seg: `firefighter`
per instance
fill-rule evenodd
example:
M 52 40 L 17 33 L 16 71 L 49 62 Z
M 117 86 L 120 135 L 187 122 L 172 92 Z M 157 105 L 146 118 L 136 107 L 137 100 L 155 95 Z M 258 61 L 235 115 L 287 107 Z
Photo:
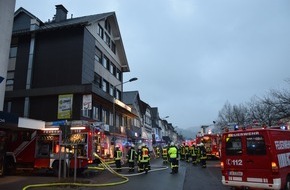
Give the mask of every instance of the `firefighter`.
M 156 152 L 156 158 L 159 158 L 160 156 L 160 150 L 159 146 L 156 146 L 156 150 L 155 148 Z
M 168 147 L 166 144 L 162 149 L 162 155 L 163 163 L 167 163 L 168 161 L 168 154 L 167 149 L 168 151 Z
M 197 144 L 195 151 L 196 155 L 196 164 L 199 164 L 200 162 L 200 144 Z
M 170 174 L 173 174 L 178 173 L 178 148 L 173 144 L 175 143 L 171 142 L 170 147 L 168 149 L 168 154 L 171 170 L 172 170 Z
M 188 145 L 187 144 L 183 147 L 185 147 L 185 161 L 188 162 L 189 162 L 190 154 L 190 150 Z
M 185 143 L 183 143 L 180 147 L 180 160 L 184 160 L 185 158 Z
M 127 159 L 129 167 L 129 172 L 134 172 L 135 165 L 135 161 L 137 157 L 137 152 L 136 152 L 134 144 L 133 143 L 130 147 L 130 148 L 127 155 Z
M 117 170 L 119 173 L 121 170 L 121 159 L 123 154 L 118 145 L 115 147 L 114 156 L 114 158 Z
M 195 165 L 197 164 L 197 157 L 196 152 L 196 148 L 194 144 L 192 144 L 191 148 L 191 152 L 192 164 Z
M 203 168 L 206 168 L 206 160 L 207 158 L 206 153 L 206 149 L 203 143 L 200 143 L 200 161 Z
M 141 147 L 138 150 L 138 172 L 142 172 L 145 171 L 147 173 L 150 168 L 150 159 L 149 150 L 147 146 L 143 143 Z

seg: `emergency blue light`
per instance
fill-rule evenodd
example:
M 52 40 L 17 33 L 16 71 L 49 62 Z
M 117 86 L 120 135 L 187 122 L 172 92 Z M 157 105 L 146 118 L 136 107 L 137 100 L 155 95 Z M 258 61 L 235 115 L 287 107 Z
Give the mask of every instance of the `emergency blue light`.
M 238 130 L 239 129 L 238 125 L 235 125 L 234 128 L 234 130 Z

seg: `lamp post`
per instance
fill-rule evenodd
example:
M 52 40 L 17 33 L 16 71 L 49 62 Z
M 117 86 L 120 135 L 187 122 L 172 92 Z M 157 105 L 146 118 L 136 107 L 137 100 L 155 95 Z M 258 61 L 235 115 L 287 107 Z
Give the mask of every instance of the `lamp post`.
M 115 135 L 116 131 L 116 127 L 115 124 L 116 126 L 115 118 L 116 120 L 115 102 L 116 100 L 115 95 L 116 87 L 120 85 L 122 85 L 126 83 L 131 82 L 138 80 L 139 79 L 135 77 L 130 79 L 129 80 L 116 85 L 113 88 L 113 137 L 114 147 L 115 149 L 116 140 Z

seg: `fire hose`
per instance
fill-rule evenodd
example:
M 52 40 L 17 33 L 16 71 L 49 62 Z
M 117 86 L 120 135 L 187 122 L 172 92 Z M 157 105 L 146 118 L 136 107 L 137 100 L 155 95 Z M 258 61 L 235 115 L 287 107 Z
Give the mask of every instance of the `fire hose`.
M 43 184 L 33 184 L 25 186 L 22 190 L 26 190 L 30 188 L 36 188 L 58 186 L 72 186 L 76 187 L 80 186 L 85 187 L 98 187 L 113 186 L 123 184 L 129 181 L 129 179 L 128 177 L 140 175 L 146 173 L 144 172 L 133 174 L 121 174 L 117 172 L 109 165 L 111 163 L 106 163 L 105 160 L 104 160 L 95 153 L 94 152 L 94 156 L 98 158 L 101 162 L 101 166 L 103 167 L 88 167 L 89 170 L 105 170 L 105 169 L 121 178 L 122 179 L 124 179 L 122 181 L 106 183 L 98 184 L 81 183 L 69 182 L 70 183 L 64 182 L 51 183 Z M 163 170 L 167 169 L 169 167 L 166 167 L 162 166 L 162 167 L 152 170 L 151 170 L 148 172 Z

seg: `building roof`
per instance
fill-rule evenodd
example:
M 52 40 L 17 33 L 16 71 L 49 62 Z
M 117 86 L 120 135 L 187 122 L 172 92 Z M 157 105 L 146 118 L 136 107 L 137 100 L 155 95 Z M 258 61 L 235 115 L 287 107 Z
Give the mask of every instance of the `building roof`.
M 66 18 L 65 14 L 65 19 L 59 20 L 59 21 L 55 19 L 51 21 L 45 22 L 43 22 L 38 18 L 22 7 L 20 7 L 14 14 L 14 23 L 16 18 L 22 14 L 22 13 L 27 15 L 31 19 L 36 19 L 36 20 L 39 24 L 38 28 L 34 28 L 33 32 L 37 32 L 67 28 L 69 27 L 88 26 L 97 22 L 102 21 L 100 20 L 110 19 L 114 26 L 114 38 L 118 40 L 119 45 L 120 43 L 119 54 L 122 58 L 123 63 L 122 66 L 122 71 L 125 72 L 129 72 L 130 70 L 125 51 L 122 39 L 115 12 L 110 12 L 91 15 L 73 18 Z M 30 23 L 25 26 L 26 27 L 21 26 L 21 28 L 17 29 L 13 29 L 13 35 L 29 33 L 33 31 L 30 28 Z M 57 9 L 59 7 L 61 7 L 65 12 L 66 15 L 67 11 L 62 5 L 56 5 Z
M 28 15 L 32 19 L 36 19 L 40 24 L 39 28 L 37 30 L 41 31 L 42 30 L 46 30 L 59 28 L 72 26 L 81 25 L 89 25 L 98 21 L 105 19 L 110 16 L 112 16 L 116 17 L 115 12 L 112 12 L 97 14 L 86 16 L 79 17 L 67 19 L 60 21 L 57 22 L 53 20 L 52 21 L 44 22 L 43 22 L 38 18 L 22 7 L 21 7 L 15 12 L 14 17 L 15 18 L 22 13 L 24 13 Z M 20 31 L 12 31 L 15 33 L 19 32 Z M 30 28 L 27 28 L 27 31 L 30 31 Z M 23 29 L 21 32 L 24 32 Z
M 135 101 L 139 101 L 140 97 L 139 99 L 139 95 L 138 91 L 125 91 L 127 92 L 123 92 L 122 100 L 125 104 L 129 105 L 133 105 L 137 102 Z

